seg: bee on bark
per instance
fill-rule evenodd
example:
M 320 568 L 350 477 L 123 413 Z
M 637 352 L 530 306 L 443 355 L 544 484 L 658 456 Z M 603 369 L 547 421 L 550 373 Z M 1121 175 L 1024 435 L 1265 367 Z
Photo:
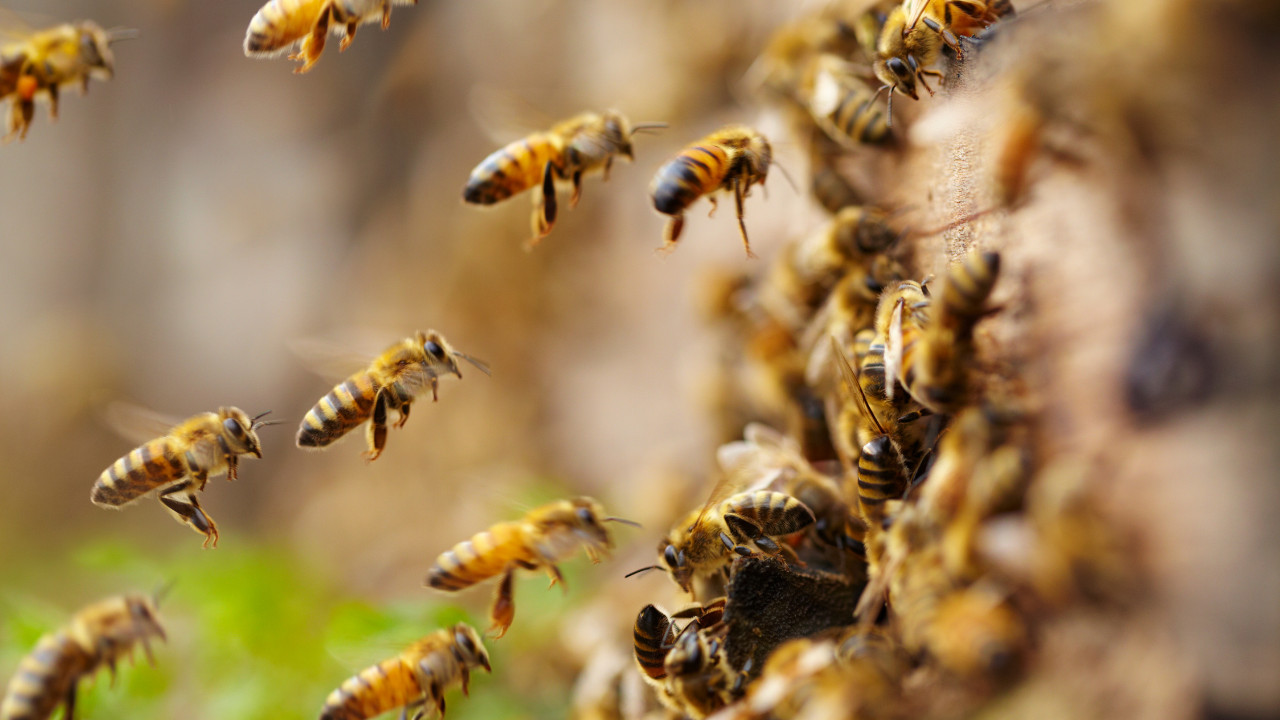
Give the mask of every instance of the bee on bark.
M 342 36 L 339 49 L 344 52 L 353 40 L 360 25 L 380 21 L 383 31 L 389 27 L 392 5 L 416 5 L 418 0 L 270 0 L 253 17 L 247 30 L 244 46 L 246 56 L 271 58 L 298 47 L 298 52 L 289 55 L 288 59 L 303 62 L 293 71 L 299 74 L 309 72 L 323 52 L 330 32 Z
M 365 369 L 352 375 L 319 401 L 304 417 L 296 437 L 297 447 L 314 450 L 328 446 L 362 423 L 369 421 L 367 433 L 368 449 L 363 456 L 370 462 L 378 458 L 386 445 L 388 410 L 396 410 L 400 416 L 394 427 L 402 428 L 408 418 L 411 405 L 418 395 L 430 388 L 433 401 L 438 401 L 438 379 L 445 374 L 462 378 L 457 359 L 466 360 L 487 375 L 491 374 L 486 364 L 454 349 L 437 331 L 429 330 L 403 340 L 388 348 Z
M 594 564 L 613 547 L 612 537 L 603 522 L 619 522 L 635 526 L 633 522 L 615 517 L 606 517 L 600 504 L 588 497 L 554 502 L 534 509 L 520 520 L 499 523 L 440 554 L 427 576 L 425 584 L 438 590 L 456 592 L 493 577 L 502 575 L 490 613 L 495 639 L 503 637 L 514 619 L 514 578 L 517 569 L 546 570 L 551 578 L 551 586 L 565 582 L 557 566 L 582 548 Z
M 141 596 L 129 595 L 109 598 L 84 608 L 74 615 L 69 625 L 42 637 L 32 652 L 21 661 L 0 705 L 0 720 L 45 720 L 51 718 L 59 705 L 64 707 L 64 719 L 74 720 L 78 683 L 82 678 L 92 675 L 104 665 L 109 669 L 114 681 L 117 662 L 124 657 L 131 657 L 135 645 L 141 644 L 149 661 L 154 664 L 150 643 L 151 636 L 167 639 L 156 610 L 156 600 Z
M 200 506 L 197 497 L 211 478 L 226 472 L 228 480 L 236 480 L 239 457 L 247 454 L 261 459 L 261 445 L 256 430 L 277 421 L 261 421 L 266 412 L 252 418 L 236 407 L 224 407 L 215 412 L 201 413 L 174 426 L 168 433 L 137 448 L 118 460 L 100 475 L 91 492 L 91 501 L 98 506 L 116 509 L 132 503 L 156 489 L 159 501 L 181 521 L 205 536 L 204 546 L 217 546 L 219 535 L 216 524 Z
M 491 673 L 488 654 L 477 632 L 464 622 L 451 628 L 438 630 L 415 643 L 398 655 L 368 668 L 345 681 L 328 696 L 319 720 L 368 720 L 396 708 L 402 708 L 402 719 L 410 709 L 417 709 L 412 720 L 419 720 L 434 708 L 443 718 L 446 707 L 444 691 L 456 683 L 467 695 L 471 669 L 479 667 Z
M 741 237 L 748 257 L 756 257 L 751 251 L 743 217 L 743 203 L 752 185 L 765 183 L 772 161 L 772 150 L 768 140 L 758 132 L 745 126 L 738 125 L 724 128 L 687 147 L 661 167 L 653 179 L 650 190 L 655 210 L 670 217 L 664 232 L 664 243 L 660 251 L 665 254 L 674 250 L 684 227 L 684 212 L 701 197 L 708 196 L 715 211 L 716 199 L 711 195 L 721 190 L 732 194 Z
M 531 189 L 535 191 L 531 238 L 525 245 L 529 250 L 552 231 L 557 215 L 556 180 L 572 182 L 571 209 L 579 202 L 584 174 L 600 170 L 607 181 L 614 158 L 622 157 L 633 161 L 632 137 L 637 133 L 666 127 L 665 123 L 643 123 L 634 125 L 620 112 L 612 110 L 602 113 L 584 113 L 554 126 L 548 131 L 531 134 L 494 152 L 473 170 L 463 193 L 464 202 L 489 206 Z

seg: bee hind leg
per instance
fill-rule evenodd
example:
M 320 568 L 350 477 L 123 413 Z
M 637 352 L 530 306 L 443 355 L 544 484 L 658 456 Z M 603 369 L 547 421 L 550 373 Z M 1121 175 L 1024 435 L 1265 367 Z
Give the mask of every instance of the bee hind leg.
M 535 199 L 535 205 L 532 220 L 532 238 L 526 242 L 525 249 L 530 251 L 545 237 L 551 232 L 556 220 L 558 209 L 555 184 L 555 169 L 552 163 L 548 162 L 544 168 L 543 180 L 541 188 L 541 196 Z
M 339 46 L 339 51 L 344 52 L 352 43 L 356 35 L 359 24 L 358 19 L 347 22 L 346 26 L 345 35 L 341 40 Z
M 367 433 L 368 450 L 363 454 L 367 462 L 372 462 L 380 456 L 385 446 L 387 434 L 387 402 L 385 394 L 379 390 L 376 396 L 373 410 L 370 417 Z
M 734 193 L 736 214 L 740 232 L 746 253 L 748 258 L 754 258 L 758 257 L 751 251 L 743 217 L 743 204 L 745 195 L 745 191 L 740 180 L 734 183 Z
M 504 575 L 496 590 L 494 599 L 490 612 L 490 617 L 492 624 L 488 631 L 495 632 L 494 639 L 500 639 L 505 635 L 514 618 L 515 610 L 514 605 L 513 586 L 515 567 L 510 567 Z
M 216 523 L 203 511 L 194 495 L 190 494 L 194 486 L 193 482 L 188 480 L 161 491 L 157 497 L 163 505 L 177 515 L 181 521 L 192 526 L 196 531 L 205 535 L 205 541 L 202 547 L 208 547 L 212 541 L 212 546 L 216 549 L 219 536 Z M 187 492 L 187 503 L 170 496 L 182 492 Z
M 718 201 L 716 197 L 712 196 L 707 198 L 711 205 L 711 209 L 708 213 L 708 218 L 713 218 L 715 213 L 718 209 Z
M 49 111 L 50 120 L 56 122 L 58 117 L 59 105 L 59 92 L 57 84 L 50 84 L 48 90 L 50 106 Z
M 575 208 L 579 201 L 581 196 L 582 182 L 582 173 L 580 170 L 573 173 L 572 180 L 573 189 L 570 201 L 570 209 Z
M 391 20 L 392 4 L 391 0 L 383 0 L 381 11 L 382 9 L 381 27 L 384 31 L 388 29 Z
M 398 410 L 399 412 L 399 418 L 394 426 L 398 429 L 403 427 L 409 417 L 411 404 L 407 402 L 401 405 Z
M 65 694 L 63 701 L 65 709 L 64 720 L 74 720 L 76 703 L 77 688 L 75 683 L 72 683 Z
M 334 11 L 332 3 L 328 3 L 321 11 L 310 33 L 303 39 L 301 47 L 297 53 L 290 55 L 289 59 L 302 61 L 304 64 L 294 69 L 294 74 L 302 74 L 310 71 L 323 52 L 327 39 L 331 18 Z
M 550 574 L 551 580 L 548 589 L 559 584 L 564 592 L 567 593 L 567 586 L 560 570 L 554 565 L 547 565 L 549 576 Z
M 654 251 L 661 256 L 667 256 L 675 250 L 684 225 L 684 219 L 683 215 L 674 215 L 668 222 L 664 230 L 664 241 L 662 246 Z

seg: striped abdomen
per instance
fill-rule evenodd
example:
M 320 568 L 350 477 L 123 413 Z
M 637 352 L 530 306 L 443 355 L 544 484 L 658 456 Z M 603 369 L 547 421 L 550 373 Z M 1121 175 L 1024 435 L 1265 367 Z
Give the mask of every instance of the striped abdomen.
M 884 517 L 884 503 L 888 500 L 902 497 L 906 490 L 908 480 L 904 460 L 900 450 L 887 435 L 881 435 L 866 444 L 862 449 L 858 462 L 858 494 L 863 516 L 870 524 Z
M 828 75 L 823 75 L 819 91 L 827 93 L 825 97 L 815 98 L 814 107 L 820 121 L 830 126 L 839 135 L 856 143 L 871 144 L 882 142 L 890 135 L 884 108 L 876 103 L 877 95 L 860 82 L 840 82 Z
M 434 588 L 447 591 L 457 591 L 505 572 L 511 564 L 517 562 L 532 563 L 537 559 L 526 545 L 526 532 L 522 522 L 503 522 L 460 543 L 438 557 L 427 578 L 427 584 Z
M 364 370 L 350 377 L 325 396 L 306 414 L 299 429 L 296 440 L 299 447 L 325 447 L 370 418 L 379 387 L 374 377 Z
M 320 720 L 367 720 L 390 710 L 411 704 L 423 696 L 423 691 L 410 664 L 399 656 L 367 668 L 344 682 L 327 697 Z
M 917 382 L 920 366 L 919 362 L 925 341 L 925 333 L 913 322 L 904 322 L 902 328 L 902 346 L 901 367 L 899 371 L 899 378 L 902 384 L 914 397 L 919 398 Z
M 543 179 L 546 165 L 549 161 L 559 167 L 562 162 L 562 152 L 559 140 L 548 133 L 538 133 L 512 143 L 494 152 L 472 171 L 464 192 L 464 200 L 469 203 L 487 205 L 500 202 L 539 184 Z
M 91 499 L 94 504 L 105 506 L 118 507 L 136 500 L 152 490 L 179 480 L 188 474 L 188 469 L 181 455 L 173 450 L 171 439 L 167 436 L 150 441 L 121 458 L 101 474 L 92 490 Z
M 937 322 L 950 327 L 955 327 L 960 334 L 967 334 L 984 313 L 986 301 L 992 291 L 999 272 L 1000 258 L 996 252 L 968 253 L 961 262 L 954 265 L 948 270 L 947 278 L 942 290 L 941 307 Z
M 787 535 L 798 531 L 814 522 L 814 515 L 803 503 L 784 493 L 765 491 L 747 492 L 728 498 L 719 506 L 718 511 L 721 516 L 732 513 L 752 521 L 765 535 L 772 536 Z
M 634 627 L 634 650 L 637 663 L 648 678 L 660 680 L 666 677 L 664 662 L 672 642 L 672 628 L 668 617 L 653 605 L 646 605 L 637 617 Z
M 92 669 L 93 661 L 66 631 L 59 631 L 42 637 L 34 650 L 21 661 L 9 684 L 0 707 L 0 720 L 45 720 L 51 716 L 80 676 Z
M 246 53 L 251 55 L 275 53 L 290 47 L 311 32 L 323 8 L 329 0 L 271 0 L 256 13 L 250 23 L 244 45 Z
M 687 148 L 663 166 L 654 177 L 651 187 L 651 193 L 655 208 L 661 213 L 669 215 L 680 215 L 701 196 L 714 191 L 720 187 L 731 167 L 732 160 L 724 148 L 714 144 L 698 144 Z

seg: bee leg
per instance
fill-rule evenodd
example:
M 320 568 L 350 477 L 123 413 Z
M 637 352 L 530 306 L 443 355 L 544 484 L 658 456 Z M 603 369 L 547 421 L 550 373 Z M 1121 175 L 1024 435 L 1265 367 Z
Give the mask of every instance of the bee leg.
M 425 712 L 425 700 L 419 700 L 410 703 L 404 706 L 400 715 L 400 720 L 406 720 L 408 717 L 408 711 L 411 709 L 417 709 L 413 717 L 415 720 L 419 720 Z
M 570 201 L 570 209 L 575 208 L 581 196 L 582 171 L 576 171 L 572 177 L 572 181 L 573 189 Z
M 440 718 L 444 718 L 446 707 L 446 702 L 442 692 L 438 686 L 433 686 L 435 693 L 436 703 Z
M 743 204 L 745 193 L 743 186 L 740 180 L 734 181 L 734 195 L 737 219 L 746 254 L 748 258 L 758 257 L 751 251 L 743 217 Z
M 227 456 L 227 466 L 228 464 L 227 477 L 228 481 L 233 481 L 237 480 L 238 456 L 233 454 Z
M 461 688 L 464 693 L 464 696 L 469 697 L 469 687 L 470 673 L 468 668 L 464 665 L 463 665 L 460 672 L 461 680 Z
M 675 250 L 678 241 L 683 229 L 684 223 L 684 219 L 683 215 L 676 215 L 671 217 L 664 230 L 664 241 L 662 246 L 656 250 L 657 254 L 664 256 L 668 255 Z
M 611 155 L 606 158 L 603 168 L 602 177 L 603 181 L 608 181 L 613 160 L 613 156 Z
M 346 28 L 345 35 L 340 42 L 339 51 L 342 52 L 348 48 L 355 38 L 359 23 L 358 19 L 354 19 L 346 24 Z
M 707 198 L 711 205 L 711 209 L 708 214 L 708 218 L 713 218 L 715 213 L 718 208 L 718 202 L 717 198 L 713 196 L 710 196 Z
M 194 486 L 193 481 L 188 480 L 161 491 L 157 497 L 165 507 L 177 514 L 183 522 L 190 525 L 197 531 L 205 535 L 205 541 L 202 547 L 208 547 L 211 541 L 216 549 L 219 535 L 216 524 L 200 507 L 194 495 L 190 494 Z M 187 503 L 170 496 L 182 492 L 187 492 Z
M 554 225 L 558 209 L 554 179 L 555 168 L 549 161 L 544 168 L 543 181 L 541 189 L 541 197 L 535 200 L 535 206 L 533 216 L 533 236 L 525 245 L 525 250 L 530 250 L 549 234 Z
M 438 379 L 435 377 L 431 377 L 430 381 L 432 392 L 433 402 L 438 402 Z
M 49 112 L 51 122 L 52 121 L 56 121 L 58 117 L 59 103 L 59 92 L 57 84 L 50 84 L 48 89 L 50 105 Z
M 424 717 L 426 712 L 425 707 L 425 703 L 424 706 L 418 709 L 413 716 L 412 720 L 420 720 Z
M 363 455 L 368 463 L 378 459 L 384 449 L 387 435 L 387 401 L 384 393 L 379 391 L 376 397 L 374 407 L 370 417 L 367 433 L 367 438 L 369 449 Z
M 74 720 L 76 703 L 77 687 L 74 681 L 68 689 L 64 697 L 64 708 L 65 706 L 64 720 Z
M 408 419 L 410 410 L 410 403 L 405 402 L 399 407 L 399 418 L 395 425 L 397 429 L 402 428 Z
M 334 11 L 332 2 L 329 2 L 321 11 L 309 35 L 304 38 L 299 52 L 291 55 L 289 59 L 302 60 L 304 64 L 294 69 L 294 74 L 300 74 L 308 72 L 318 60 L 324 50 L 329 30 L 331 16 Z
M 504 575 L 496 590 L 494 599 L 490 612 L 492 624 L 488 631 L 496 631 L 495 639 L 499 639 L 504 636 L 513 620 L 515 611 L 513 593 L 513 584 L 515 572 L 515 567 L 510 567 Z
M 548 587 L 548 589 L 559 584 L 564 592 L 567 593 L 567 586 L 560 570 L 554 565 L 548 565 L 548 573 L 551 577 L 551 581 Z
M 381 26 L 384 31 L 388 29 L 391 20 L 392 4 L 391 0 L 385 0 L 382 4 L 382 13 Z
M 925 75 L 938 77 L 937 78 L 944 81 L 945 77 L 941 72 L 933 70 L 919 70 L 917 76 L 921 85 L 928 91 L 931 96 L 935 94 L 935 92 L 928 84 L 925 79 Z

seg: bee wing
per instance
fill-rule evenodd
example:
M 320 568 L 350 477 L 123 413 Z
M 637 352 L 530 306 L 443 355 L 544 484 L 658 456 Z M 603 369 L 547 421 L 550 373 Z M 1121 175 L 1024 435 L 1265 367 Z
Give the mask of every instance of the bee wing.
M 289 348 L 309 370 L 327 380 L 338 381 L 349 377 L 359 370 L 369 366 L 376 357 L 376 354 L 360 352 L 351 349 L 347 344 L 314 338 L 304 338 L 288 342 Z
M 555 123 L 554 119 L 531 104 L 512 93 L 482 84 L 476 84 L 470 90 L 467 103 L 469 113 L 485 135 L 495 144 L 504 145 L 536 132 L 548 129 Z
M 903 357 L 903 345 L 902 320 L 904 301 L 900 298 L 896 304 L 891 318 L 885 352 L 885 392 L 887 399 L 893 400 L 896 381 L 902 367 Z
M 904 30 L 909 31 L 915 27 L 922 17 L 929 3 L 929 0 L 905 0 L 903 5 L 904 15 L 909 19 Z
M 30 22 L 24 16 L 6 8 L 0 7 L 0 45 L 23 41 L 36 32 L 32 24 L 36 21 L 34 16 Z M 46 24 L 50 25 L 55 24 L 50 20 Z
M 154 439 L 167 435 L 182 420 L 161 414 L 145 408 L 121 401 L 111 401 L 104 410 L 103 415 L 106 424 L 127 441 L 140 445 Z
M 710 509 L 739 490 L 742 485 L 743 477 L 742 473 L 736 472 L 723 472 L 720 476 L 703 506 L 693 525 L 699 524 Z

